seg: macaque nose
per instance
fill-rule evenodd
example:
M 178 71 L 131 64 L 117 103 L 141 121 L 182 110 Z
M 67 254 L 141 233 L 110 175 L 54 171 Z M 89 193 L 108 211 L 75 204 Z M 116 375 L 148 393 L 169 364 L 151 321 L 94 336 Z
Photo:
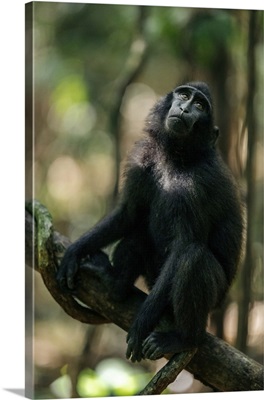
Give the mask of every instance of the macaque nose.
M 180 106 L 181 114 L 182 115 L 184 113 L 189 113 L 188 107 L 182 106 Z

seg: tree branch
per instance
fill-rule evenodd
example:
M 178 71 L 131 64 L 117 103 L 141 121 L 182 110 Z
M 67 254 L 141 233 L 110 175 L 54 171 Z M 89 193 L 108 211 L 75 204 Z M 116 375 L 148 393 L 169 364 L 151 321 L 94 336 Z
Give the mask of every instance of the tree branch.
M 41 273 L 44 283 L 55 300 L 64 310 L 69 315 L 73 318 L 85 323 L 94 324 L 98 324 L 110 322 L 108 319 L 103 317 L 93 310 L 82 306 L 69 294 L 61 292 L 55 278 L 56 275 L 57 265 L 60 261 L 66 249 L 70 244 L 69 239 L 53 231 L 51 224 L 51 220 L 45 208 L 38 204 L 38 206 L 33 209 L 31 204 L 26 205 L 25 224 L 25 229 L 26 233 L 25 238 L 25 256 L 26 264 L 31 267 L 33 266 L 35 270 Z M 44 227 L 40 228 L 35 222 L 31 214 L 35 214 L 37 209 L 40 210 L 39 214 L 43 211 L 47 222 Z M 40 248 L 40 243 L 37 239 L 37 236 L 41 236 L 45 237 L 44 228 L 48 231 L 48 235 L 47 239 L 46 248 Z M 41 259 L 41 264 L 39 263 L 39 259 Z
M 97 323 L 111 321 L 127 332 L 135 316 L 147 295 L 135 288 L 132 294 L 126 301 L 120 302 L 114 301 L 111 297 L 111 287 L 105 286 L 96 273 L 96 269 L 84 262 L 79 274 L 80 281 L 76 293 L 76 297 L 89 308 L 82 307 L 72 296 L 61 292 L 55 280 L 56 266 L 69 242 L 65 237 L 49 230 L 50 240 L 46 239 L 47 248 L 44 265 L 40 265 L 40 259 L 35 256 L 41 252 L 36 246 L 36 229 L 40 230 L 40 223 L 38 227 L 29 212 L 26 212 L 26 260 L 28 265 L 33 265 L 36 270 L 41 273 L 44 282 L 53 297 L 71 317 L 85 323 Z M 202 382 L 221 391 L 246 391 L 263 389 L 263 367 L 259 364 L 228 344 L 208 333 L 204 342 L 198 349 L 196 353 L 185 368 Z M 169 331 L 173 329 L 169 316 L 165 315 L 160 322 L 159 330 Z
M 121 125 L 120 127 L 121 120 L 120 115 L 120 111 L 125 92 L 127 88 L 136 78 L 141 71 L 144 65 L 146 60 L 148 44 L 146 39 L 145 28 L 145 24 L 148 13 L 148 8 L 143 6 L 137 6 L 138 16 L 135 27 L 135 36 L 130 46 L 130 50 L 125 64 L 119 76 L 115 82 L 112 92 L 113 101 L 112 109 L 110 115 L 110 130 L 115 142 L 116 175 L 115 185 L 113 195 L 113 199 L 117 197 L 119 182 L 119 167 L 121 160 L 120 147 Z M 113 96 L 114 92 L 115 96 Z
M 174 382 L 177 377 L 182 370 L 186 367 L 198 349 L 194 349 L 189 351 L 173 355 L 166 365 L 162 368 L 157 373 L 148 384 L 139 394 L 141 395 L 160 394 L 167 388 L 170 383 Z

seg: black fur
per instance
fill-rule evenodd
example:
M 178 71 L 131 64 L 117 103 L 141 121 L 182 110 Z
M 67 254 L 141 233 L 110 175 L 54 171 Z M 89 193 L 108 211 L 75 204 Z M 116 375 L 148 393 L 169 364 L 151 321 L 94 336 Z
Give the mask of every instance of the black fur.
M 213 309 L 222 301 L 235 275 L 241 254 L 243 230 L 242 208 L 237 187 L 229 171 L 223 163 L 215 147 L 218 131 L 214 125 L 211 96 L 207 85 L 199 82 L 193 82 L 177 88 L 161 99 L 150 112 L 145 127 L 146 137 L 136 143 L 128 160 L 125 173 L 125 181 L 118 205 L 112 213 L 106 217 L 67 250 L 58 273 L 58 280 L 61 286 L 74 287 L 74 279 L 81 259 L 86 256 L 95 254 L 101 249 L 118 240 L 112 259 L 113 266 L 107 263 L 104 271 L 114 282 L 113 293 L 121 298 L 128 295 L 137 277 L 143 274 L 150 291 L 132 325 L 128 334 L 127 357 L 139 362 L 144 357 L 155 359 L 167 353 L 174 353 L 199 345 L 205 332 L 208 314 Z M 167 309 L 173 313 L 175 331 L 166 333 L 153 332 L 163 313 Z

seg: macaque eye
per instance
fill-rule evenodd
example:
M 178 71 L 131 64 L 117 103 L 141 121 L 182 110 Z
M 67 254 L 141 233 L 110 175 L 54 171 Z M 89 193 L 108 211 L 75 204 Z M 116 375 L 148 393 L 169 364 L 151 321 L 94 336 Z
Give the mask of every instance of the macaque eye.
M 189 95 L 186 93 L 179 93 L 179 96 L 182 100 L 187 101 L 189 99 Z
M 196 103 L 195 101 L 195 107 L 201 111 L 204 111 L 205 108 L 203 104 L 202 103 L 197 101 Z

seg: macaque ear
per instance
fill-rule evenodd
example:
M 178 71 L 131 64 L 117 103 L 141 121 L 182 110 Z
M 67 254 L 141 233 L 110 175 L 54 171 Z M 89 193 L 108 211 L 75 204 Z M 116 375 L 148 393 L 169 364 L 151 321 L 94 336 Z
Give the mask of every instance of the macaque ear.
M 220 131 L 218 126 L 214 126 L 213 128 L 212 143 L 213 144 L 215 144 L 219 136 L 220 132 Z

